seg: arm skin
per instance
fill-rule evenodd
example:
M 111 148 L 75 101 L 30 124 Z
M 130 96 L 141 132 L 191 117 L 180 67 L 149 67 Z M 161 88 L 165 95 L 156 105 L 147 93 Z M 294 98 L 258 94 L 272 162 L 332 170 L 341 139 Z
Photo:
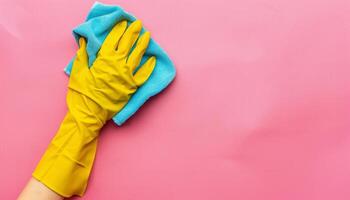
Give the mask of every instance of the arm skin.
M 31 178 L 19 196 L 17 200 L 61 200 L 65 198 L 51 190 L 43 184 L 33 178 Z

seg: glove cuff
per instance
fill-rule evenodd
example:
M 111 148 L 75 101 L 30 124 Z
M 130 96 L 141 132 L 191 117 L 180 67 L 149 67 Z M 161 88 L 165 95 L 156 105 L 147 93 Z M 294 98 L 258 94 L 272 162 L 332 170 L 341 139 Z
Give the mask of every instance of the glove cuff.
M 88 127 L 87 129 L 85 122 L 81 124 L 81 120 L 77 120 L 70 112 L 68 112 L 56 135 L 51 142 L 41 160 L 32 175 L 36 179 L 58 194 L 64 197 L 69 197 L 75 195 L 81 196 L 84 194 L 93 164 L 96 152 L 99 129 L 97 124 L 94 128 Z

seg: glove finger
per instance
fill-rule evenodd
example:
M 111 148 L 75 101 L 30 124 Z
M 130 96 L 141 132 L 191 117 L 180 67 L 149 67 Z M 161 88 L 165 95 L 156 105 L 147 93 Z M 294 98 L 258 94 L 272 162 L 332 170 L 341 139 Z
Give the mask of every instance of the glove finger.
M 140 86 L 146 82 L 148 78 L 149 78 L 153 71 L 156 64 L 156 58 L 153 56 L 147 60 L 140 68 L 135 74 L 134 76 L 134 80 L 137 86 Z
M 150 34 L 149 32 L 145 32 L 139 39 L 137 42 L 136 46 L 130 55 L 127 62 L 130 67 L 131 65 L 131 72 L 133 72 L 140 63 L 143 56 L 148 46 L 150 39 Z
M 99 52 L 99 54 L 104 54 L 106 53 L 115 51 L 121 38 L 125 31 L 127 27 L 127 21 L 123 20 L 115 25 L 105 39 L 103 43 Z
M 86 51 L 86 47 L 87 45 L 85 40 L 84 37 L 80 37 L 79 40 L 79 45 L 80 47 L 78 51 L 77 52 L 75 60 L 73 64 L 72 73 L 73 74 L 78 72 L 84 68 L 87 68 L 88 66 L 88 56 Z
M 129 53 L 132 47 L 135 43 L 142 29 L 142 24 L 140 20 L 136 20 L 128 27 L 121 39 L 118 45 L 117 52 L 124 57 L 126 57 Z

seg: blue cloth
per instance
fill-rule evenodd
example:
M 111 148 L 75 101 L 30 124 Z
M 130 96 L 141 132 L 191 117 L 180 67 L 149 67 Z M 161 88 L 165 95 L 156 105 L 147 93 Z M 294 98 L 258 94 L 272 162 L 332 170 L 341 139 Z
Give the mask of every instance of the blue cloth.
M 113 117 L 113 121 L 118 125 L 123 124 L 128 119 L 151 97 L 159 93 L 167 87 L 174 78 L 176 73 L 173 63 L 163 49 L 152 39 L 151 39 L 148 47 L 141 62 L 140 66 L 151 56 L 155 56 L 157 60 L 155 68 L 150 77 L 133 95 L 129 101 L 123 109 Z M 73 30 L 73 34 L 77 43 L 80 36 L 82 36 L 87 39 L 87 53 L 89 57 L 89 65 L 90 67 L 95 60 L 98 52 L 105 38 L 117 22 L 125 19 L 129 23 L 137 19 L 129 13 L 125 12 L 121 7 L 117 6 L 108 5 L 96 2 L 91 9 L 84 23 L 81 24 Z M 74 58 L 73 58 L 65 69 L 65 72 L 69 75 L 71 71 Z M 146 30 L 142 30 L 141 35 L 144 31 Z

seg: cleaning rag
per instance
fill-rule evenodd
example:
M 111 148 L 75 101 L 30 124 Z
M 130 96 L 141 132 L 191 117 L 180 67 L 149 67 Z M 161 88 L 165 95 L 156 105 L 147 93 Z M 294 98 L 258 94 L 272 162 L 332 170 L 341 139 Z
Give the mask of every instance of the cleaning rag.
M 159 93 L 167 87 L 171 83 L 175 76 L 176 72 L 174 65 L 164 50 L 151 38 L 147 49 L 142 59 L 140 66 L 151 56 L 155 56 L 157 61 L 153 72 L 147 81 L 136 91 L 122 110 L 113 117 L 113 121 L 120 126 L 128 119 L 151 97 Z M 130 23 L 136 20 L 135 17 L 118 6 L 104 4 L 97 2 L 95 2 L 88 14 L 86 21 L 79 25 L 73 30 L 73 34 L 77 43 L 78 43 L 80 36 L 86 38 L 87 42 L 87 51 L 89 63 L 90 67 L 95 60 L 98 52 L 104 40 L 116 23 L 122 20 L 126 20 Z M 73 58 L 65 69 L 66 74 L 69 75 L 72 69 L 74 58 Z M 144 28 L 141 33 L 145 32 Z

